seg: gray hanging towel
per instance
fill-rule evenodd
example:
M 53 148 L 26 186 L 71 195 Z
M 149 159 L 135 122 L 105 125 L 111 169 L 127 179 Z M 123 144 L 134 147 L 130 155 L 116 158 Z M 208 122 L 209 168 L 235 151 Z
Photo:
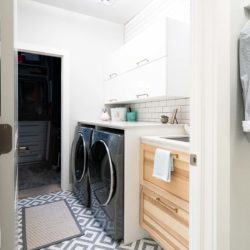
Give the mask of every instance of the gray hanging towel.
M 249 132 L 248 129 L 248 124 L 250 129 L 250 21 L 248 21 L 246 25 L 243 28 L 240 34 L 239 54 L 240 64 L 240 76 L 243 92 L 243 96 L 245 111 L 245 120 L 243 124 L 244 131 Z

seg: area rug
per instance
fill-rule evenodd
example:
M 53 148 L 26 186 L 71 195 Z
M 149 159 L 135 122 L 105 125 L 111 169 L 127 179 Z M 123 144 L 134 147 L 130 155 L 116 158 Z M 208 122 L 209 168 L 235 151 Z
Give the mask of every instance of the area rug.
M 66 200 L 61 200 L 50 203 L 29 207 L 24 207 L 22 212 L 23 212 L 23 249 L 26 250 L 35 250 L 39 249 L 67 240 L 77 237 L 81 236 L 84 234 L 80 226 L 74 216 Z

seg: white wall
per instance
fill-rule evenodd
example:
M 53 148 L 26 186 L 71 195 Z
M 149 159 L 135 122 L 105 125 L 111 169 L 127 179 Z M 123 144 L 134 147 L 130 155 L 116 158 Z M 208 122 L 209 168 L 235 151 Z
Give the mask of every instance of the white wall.
M 66 51 L 69 59 L 69 88 L 62 89 L 69 89 L 68 93 L 69 97 L 69 131 L 63 133 L 66 135 L 70 133 L 69 143 L 73 138 L 74 128 L 78 120 L 95 119 L 99 117 L 103 103 L 103 63 L 105 58 L 112 52 L 123 44 L 123 25 L 118 24 L 56 8 L 27 0 L 19 0 L 18 9 L 18 33 L 17 44 L 30 44 L 35 47 L 46 47 L 52 50 Z
M 102 91 L 103 73 L 103 62 L 105 57 L 123 44 L 123 26 L 113 23 L 63 10 L 26 0 L 19 0 L 18 9 L 18 42 L 38 45 L 68 51 L 70 58 L 70 115 L 71 125 L 74 125 L 78 120 L 85 119 L 95 119 L 99 116 L 103 101 Z
M 242 5 L 242 1 L 236 0 L 231 0 L 231 79 L 231 250 L 248 250 L 250 246 L 250 218 L 249 214 L 250 208 L 250 141 L 248 141 L 246 135 L 242 132 L 241 121 L 244 120 L 243 105 L 241 91 L 242 93 L 238 72 L 238 40 L 240 31 L 249 18 L 244 11 Z
M 144 9 L 128 22 L 125 26 L 125 42 L 126 42 L 133 38 L 152 24 L 157 21 L 164 18 L 168 17 L 176 19 L 185 22 L 190 22 L 190 0 L 154 0 Z

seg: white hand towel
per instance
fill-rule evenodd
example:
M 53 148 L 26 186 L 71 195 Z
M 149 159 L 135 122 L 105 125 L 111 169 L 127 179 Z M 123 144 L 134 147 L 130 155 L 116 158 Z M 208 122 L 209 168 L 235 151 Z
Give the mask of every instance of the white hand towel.
M 250 121 L 243 121 L 242 123 L 243 131 L 246 132 L 250 132 Z
M 173 158 L 170 151 L 165 150 L 161 149 L 156 149 L 154 160 L 154 165 L 153 176 L 162 180 L 169 182 L 171 181 L 171 171 L 175 170 L 174 169 Z

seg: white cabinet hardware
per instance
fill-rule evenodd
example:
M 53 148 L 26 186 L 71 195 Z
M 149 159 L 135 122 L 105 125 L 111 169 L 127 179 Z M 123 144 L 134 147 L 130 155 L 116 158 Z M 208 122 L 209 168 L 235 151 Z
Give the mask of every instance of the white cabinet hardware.
M 117 102 L 119 100 L 117 99 L 111 99 L 108 101 L 113 102 Z
M 136 64 L 138 67 L 145 64 L 149 63 L 149 59 L 146 59 L 146 58 L 142 60 L 136 63 Z
M 138 99 L 142 97 L 146 97 L 150 96 L 146 93 L 142 94 L 137 94 L 136 96 Z
M 109 75 L 110 80 L 111 79 L 117 77 L 119 75 L 117 73 L 113 73 Z

